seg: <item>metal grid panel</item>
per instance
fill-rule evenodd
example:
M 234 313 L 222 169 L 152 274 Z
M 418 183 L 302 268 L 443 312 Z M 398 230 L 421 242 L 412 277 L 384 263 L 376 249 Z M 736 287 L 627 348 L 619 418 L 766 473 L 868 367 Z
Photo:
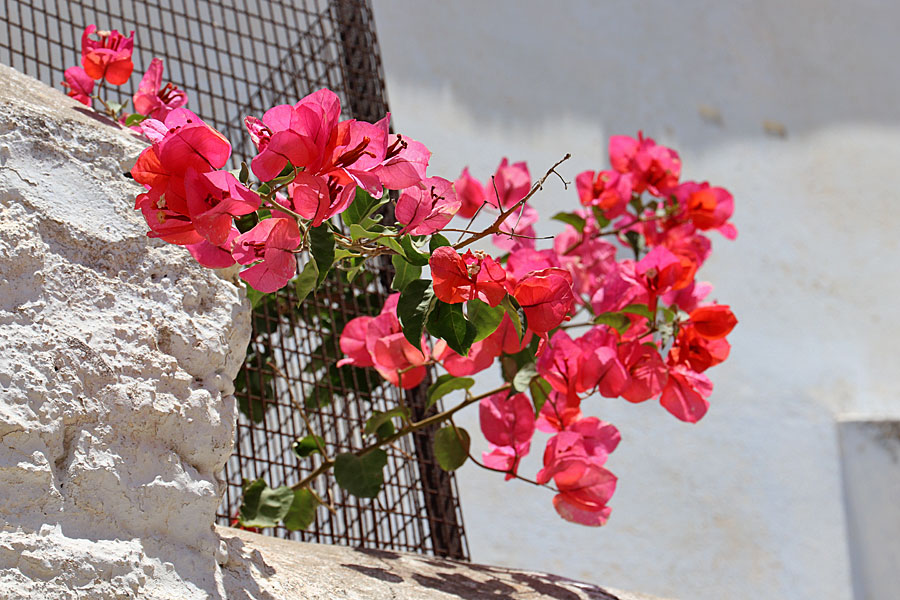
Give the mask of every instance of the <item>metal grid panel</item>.
M 0 61 L 56 87 L 66 67 L 80 64 L 80 35 L 86 25 L 136 32 L 135 64 L 143 69 L 155 55 L 165 62 L 164 79 L 182 87 L 191 99 L 188 107 L 225 134 L 234 145 L 233 165 L 255 153 L 241 123 L 246 114 L 259 116 L 272 105 L 292 102 L 324 86 L 338 93 L 346 116 L 375 121 L 386 113 L 387 103 L 371 8 L 367 0 L 272 0 L 175 2 L 87 0 L 72 2 L 53 0 L 0 0 Z M 281 292 L 255 310 L 253 338 L 237 396 L 255 418 L 239 415 L 235 453 L 225 467 L 226 490 L 218 521 L 226 525 L 240 506 L 241 480 L 264 477 L 270 485 L 293 484 L 316 465 L 317 458 L 298 461 L 291 450 L 292 442 L 308 433 L 294 402 L 302 404 L 331 452 L 363 447 L 361 432 L 366 415 L 398 404 L 400 391 L 382 384 L 376 376 L 351 367 L 338 370 L 333 363 L 339 353 L 335 331 L 353 316 L 378 313 L 388 291 L 391 264 L 382 262 L 350 286 L 333 277 L 298 309 L 289 289 Z M 330 476 L 317 480 L 317 493 L 333 501 L 335 514 L 319 508 L 314 525 L 306 532 L 289 532 L 280 527 L 269 531 L 281 537 L 385 549 L 417 551 L 465 559 L 469 558 L 453 476 L 439 470 L 432 454 L 429 431 L 422 431 L 390 447 L 385 488 L 376 499 L 364 501 L 343 493 Z M 424 385 L 404 395 L 416 418 L 424 414 Z M 128 99 L 135 89 L 125 85 L 122 100 Z M 130 83 L 136 85 L 141 73 L 134 73 Z M 273 375 L 272 362 L 284 376 Z

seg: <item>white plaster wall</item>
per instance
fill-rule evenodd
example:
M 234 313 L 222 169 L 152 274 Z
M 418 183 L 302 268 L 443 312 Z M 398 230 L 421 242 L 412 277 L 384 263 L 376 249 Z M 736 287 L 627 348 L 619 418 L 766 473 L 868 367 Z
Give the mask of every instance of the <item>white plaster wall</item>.
M 434 151 L 431 172 L 453 178 L 468 164 L 475 176 L 486 180 L 502 156 L 528 161 L 535 177 L 568 151 L 574 155 L 563 171 L 571 180 L 580 170 L 606 168 L 606 137 L 640 130 L 681 152 L 685 177 L 708 180 L 733 191 L 740 237 L 734 244 L 715 237 L 715 253 L 700 275 L 716 284 L 715 298 L 732 305 L 739 319 L 730 360 L 709 373 L 716 386 L 709 415 L 697 426 L 679 423 L 657 405 L 594 400 L 595 413 L 620 427 L 624 440 L 608 464 L 620 477 L 610 524 L 597 531 L 566 524 L 555 516 L 548 493 L 465 466 L 458 477 L 473 559 L 482 562 L 536 568 L 625 588 L 687 599 L 844 599 L 854 597 L 835 419 L 844 413 L 900 418 L 897 390 L 900 378 L 894 346 L 900 330 L 894 307 L 900 286 L 895 260 L 900 224 L 895 173 L 900 161 L 900 40 L 894 30 L 900 19 L 900 2 L 882 0 L 849 3 L 833 0 L 718 2 L 713 0 L 592 2 L 375 0 L 375 13 L 396 129 L 426 143 Z M 578 199 L 555 182 L 533 202 L 546 218 Z M 539 450 L 523 468 L 535 472 L 539 466 Z M 477 411 L 470 411 L 466 426 L 477 430 Z M 896 504 L 883 518 L 899 519 Z M 555 233 L 550 224 L 538 233 Z

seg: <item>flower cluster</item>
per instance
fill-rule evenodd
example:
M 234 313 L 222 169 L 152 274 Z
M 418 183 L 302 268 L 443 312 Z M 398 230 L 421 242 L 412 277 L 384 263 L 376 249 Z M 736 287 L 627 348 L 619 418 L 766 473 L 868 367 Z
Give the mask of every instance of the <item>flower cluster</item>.
M 153 59 L 133 98 L 136 115 L 127 115 L 91 93 L 97 79 L 120 85 L 131 76 L 133 37 L 90 27 L 82 38 L 82 66 L 66 70 L 68 93 L 87 104 L 98 98 L 109 114 L 141 132 L 149 141 L 130 173 L 146 189 L 135 200 L 154 238 L 185 247 L 198 262 L 213 269 L 241 265 L 240 277 L 257 293 L 273 293 L 293 281 L 301 302 L 335 267 L 349 283 L 370 258 L 389 254 L 397 273 L 380 314 L 354 318 L 341 330 L 339 367 L 373 368 L 390 384 L 408 389 L 421 385 L 434 365 L 446 371 L 427 390 L 429 406 L 453 390 L 465 390 L 465 399 L 455 407 L 415 423 L 405 405 L 371 417 L 364 432 L 378 439 L 355 456 L 327 460 L 313 474 L 333 466 L 337 483 L 355 495 L 370 497 L 378 492 L 385 447 L 398 437 L 444 421 L 450 424 L 435 435 L 435 452 L 442 467 L 453 470 L 468 460 L 512 478 L 528 480 L 517 472 L 537 429 L 551 434 L 533 483 L 555 490 L 554 507 L 563 519 L 595 527 L 606 523 L 617 479 L 604 465 L 621 440 L 616 427 L 582 411 L 592 395 L 636 403 L 654 399 L 679 420 L 695 423 L 707 413 L 712 384 L 704 372 L 728 358 L 728 335 L 738 322 L 728 306 L 706 300 L 713 288 L 695 277 L 712 250 L 710 230 L 733 240 L 733 197 L 723 188 L 681 179 L 681 160 L 675 151 L 644 137 L 612 136 L 609 145 L 610 170 L 581 172 L 575 179 L 580 208 L 552 217 L 566 225 L 547 247 L 538 248 L 538 213 L 528 202 L 562 161 L 534 183 L 525 163 L 503 160 L 489 182 L 480 182 L 465 169 L 454 182 L 426 173 L 431 152 L 420 142 L 390 132 L 388 115 L 375 123 L 342 118 L 339 97 L 327 88 L 243 121 L 257 152 L 240 170 L 226 171 L 233 147 L 226 138 L 185 107 L 188 97 L 173 84 L 162 85 L 163 62 Z M 469 434 L 451 423 L 454 412 L 479 401 L 481 429 L 490 446 L 480 463 L 469 454 Z M 473 376 L 497 364 L 506 383 L 493 392 L 472 396 Z M 283 496 L 286 508 L 321 502 L 305 479 Z M 469 230 L 478 215 L 489 215 L 492 223 L 480 231 Z M 493 255 L 474 244 L 490 240 L 499 251 Z M 449 228 L 454 217 L 469 220 L 463 228 Z M 313 432 L 301 447 L 317 446 Z M 454 244 L 441 233 L 460 232 Z

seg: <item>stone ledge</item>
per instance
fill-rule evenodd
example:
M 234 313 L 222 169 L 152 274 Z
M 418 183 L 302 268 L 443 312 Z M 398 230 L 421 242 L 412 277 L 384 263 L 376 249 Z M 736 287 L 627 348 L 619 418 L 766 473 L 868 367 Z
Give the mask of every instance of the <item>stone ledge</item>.
M 230 590 L 245 590 L 244 581 L 260 592 L 254 598 L 269 600 L 303 599 L 308 600 L 366 600 L 386 598 L 398 600 L 662 600 L 653 597 L 614 590 L 549 574 L 488 566 L 399 552 L 362 549 L 290 541 L 230 528 L 216 527 L 226 544 L 229 558 L 223 566 L 225 587 Z

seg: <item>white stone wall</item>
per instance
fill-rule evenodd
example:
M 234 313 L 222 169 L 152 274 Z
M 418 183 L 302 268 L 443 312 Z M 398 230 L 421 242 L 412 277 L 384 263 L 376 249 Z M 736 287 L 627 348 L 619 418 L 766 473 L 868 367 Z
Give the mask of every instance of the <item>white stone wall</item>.
M 550 506 L 550 494 L 465 466 L 459 478 L 467 530 L 474 560 L 527 568 L 543 568 L 573 577 L 680 598 L 748 600 L 757 598 L 845 600 L 855 593 L 836 420 L 848 411 L 862 418 L 900 418 L 897 299 L 900 288 L 895 257 L 899 248 L 900 212 L 895 174 L 900 161 L 900 78 L 898 74 L 900 4 L 892 0 L 766 0 L 751 2 L 704 0 L 595 1 L 471 0 L 435 3 L 410 0 L 375 0 L 375 15 L 396 129 L 426 143 L 434 151 L 431 172 L 453 178 L 468 164 L 474 176 L 486 180 L 502 157 L 528 161 L 536 177 L 568 151 L 574 155 L 563 171 L 571 181 L 578 172 L 607 166 L 605 142 L 609 135 L 644 132 L 681 152 L 685 177 L 709 180 L 734 192 L 739 240 L 714 239 L 714 255 L 700 275 L 716 284 L 715 298 L 732 305 L 739 319 L 730 360 L 709 373 L 716 386 L 708 415 L 696 427 L 677 422 L 657 405 L 596 400 L 594 412 L 621 427 L 623 441 L 606 466 L 621 476 L 609 525 L 595 531 L 561 523 Z M 545 218 L 578 201 L 553 181 L 533 202 Z M 877 522 L 898 523 L 900 503 L 880 506 Z M 891 556 L 900 540 L 883 537 L 874 554 Z M 869 494 L 864 472 L 852 485 L 859 494 Z M 477 430 L 477 411 L 464 412 L 465 426 Z M 525 472 L 538 470 L 540 451 L 524 464 Z M 899 477 L 895 471 L 870 473 L 868 477 Z M 546 224 L 540 235 L 557 231 Z
M 235 412 L 232 384 L 249 340 L 249 307 L 237 285 L 194 263 L 185 250 L 146 238 L 146 226 L 132 204 L 140 187 L 123 176 L 145 145 L 129 132 L 86 112 L 82 104 L 0 65 L 0 490 L 0 598 L 205 598 L 219 595 L 222 577 L 215 558 L 221 542 L 211 526 L 223 489 L 219 474 L 232 449 Z

